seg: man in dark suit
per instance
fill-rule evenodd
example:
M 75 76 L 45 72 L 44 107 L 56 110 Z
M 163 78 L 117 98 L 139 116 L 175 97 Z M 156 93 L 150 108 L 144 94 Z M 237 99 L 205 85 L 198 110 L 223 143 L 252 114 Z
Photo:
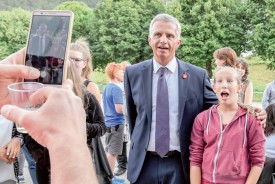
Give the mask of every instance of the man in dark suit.
M 52 40 L 50 36 L 48 35 L 47 34 L 48 31 L 47 26 L 45 23 L 42 23 L 37 30 L 37 35 L 33 36 L 30 40 L 29 49 L 31 50 L 29 50 L 31 54 L 37 56 L 37 57 L 42 56 L 47 56 L 48 53 L 52 45 Z
M 152 59 L 127 67 L 125 73 L 125 88 L 127 109 L 129 118 L 129 126 L 131 138 L 130 150 L 128 164 L 128 178 L 131 183 L 152 184 L 158 183 L 171 184 L 185 184 L 190 183 L 189 170 L 189 154 L 190 136 L 194 119 L 197 114 L 217 103 L 217 98 L 212 90 L 209 78 L 206 70 L 181 61 L 175 57 L 175 52 L 181 43 L 180 35 L 181 33 L 181 28 L 177 19 L 167 14 L 159 14 L 151 21 L 148 40 L 154 55 Z M 158 98 L 159 94 L 159 77 L 164 75 L 168 93 L 168 97 L 162 97 L 167 99 L 168 108 L 163 105 L 158 105 L 163 98 Z M 168 142 L 168 147 L 164 154 L 159 153 L 159 147 L 164 147 L 159 143 L 159 139 L 163 142 Z M 160 118 L 164 119 L 168 116 L 165 122 L 169 128 L 158 128 Z M 158 133 L 164 129 L 168 129 L 166 138 L 159 138 Z M 159 74 L 162 67 L 165 67 L 164 74 Z M 158 108 L 166 107 L 159 113 Z M 163 114 L 166 114 L 163 118 Z

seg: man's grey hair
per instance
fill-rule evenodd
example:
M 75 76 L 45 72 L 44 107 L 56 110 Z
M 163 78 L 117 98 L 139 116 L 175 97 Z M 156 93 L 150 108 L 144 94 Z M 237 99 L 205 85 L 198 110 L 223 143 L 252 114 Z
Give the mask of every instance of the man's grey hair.
M 179 39 L 181 35 L 181 26 L 178 20 L 174 17 L 168 14 L 159 14 L 157 15 L 153 18 L 153 19 L 150 24 L 149 33 L 150 37 L 151 36 L 154 24 L 154 23 L 158 21 L 169 22 L 175 25 L 176 27 L 176 29 Z

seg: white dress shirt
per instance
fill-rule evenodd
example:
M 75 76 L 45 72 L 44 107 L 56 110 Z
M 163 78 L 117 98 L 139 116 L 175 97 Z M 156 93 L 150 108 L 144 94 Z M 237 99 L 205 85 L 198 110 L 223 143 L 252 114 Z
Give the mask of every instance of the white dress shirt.
M 165 67 L 169 69 L 166 71 L 165 76 L 167 83 L 168 87 L 169 109 L 169 119 L 170 141 L 169 151 L 175 150 L 180 151 L 179 132 L 179 122 L 178 118 L 179 114 L 178 110 L 179 102 L 178 103 L 179 99 L 178 70 L 178 64 L 175 57 L 174 57 L 171 62 L 169 62 Z M 157 90 L 157 86 L 159 75 L 159 68 L 163 66 L 158 63 L 154 58 L 153 61 L 153 71 L 152 92 L 152 116 L 151 129 L 149 143 L 147 150 L 150 151 L 155 151 L 155 140 L 156 120 L 156 108 Z

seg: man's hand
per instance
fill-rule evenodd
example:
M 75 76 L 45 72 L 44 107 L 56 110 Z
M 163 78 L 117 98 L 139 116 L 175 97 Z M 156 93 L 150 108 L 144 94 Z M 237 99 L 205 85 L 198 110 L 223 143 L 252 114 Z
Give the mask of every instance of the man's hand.
M 266 111 L 260 108 L 256 108 L 255 110 L 256 112 L 256 116 L 258 120 L 261 120 L 261 124 L 264 128 L 266 125 L 267 114 Z
M 25 49 L 21 49 L 21 50 L 8 57 L 2 61 L 0 63 L 0 110 L 3 105 L 11 103 L 10 102 L 9 93 L 7 87 L 8 85 L 21 80 L 24 78 L 27 79 L 34 79 L 38 78 L 40 74 L 39 70 L 38 70 L 34 68 L 22 65 L 24 61 L 23 60 L 25 53 Z

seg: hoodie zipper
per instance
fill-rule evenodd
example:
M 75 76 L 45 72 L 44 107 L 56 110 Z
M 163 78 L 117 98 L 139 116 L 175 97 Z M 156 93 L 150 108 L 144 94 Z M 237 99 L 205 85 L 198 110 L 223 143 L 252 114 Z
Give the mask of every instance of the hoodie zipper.
M 221 133 L 218 141 L 218 145 L 216 153 L 214 159 L 214 166 L 212 175 L 212 179 L 213 183 L 217 182 L 215 180 L 216 171 L 217 163 L 218 156 L 220 151 L 221 143 L 223 136 L 223 134 L 224 132 L 231 123 L 231 122 L 235 121 L 238 117 L 237 117 L 228 123 L 228 125 L 224 128 L 226 129 L 222 130 L 222 122 L 220 114 L 218 113 L 220 121 L 220 132 L 221 130 L 220 134 Z

